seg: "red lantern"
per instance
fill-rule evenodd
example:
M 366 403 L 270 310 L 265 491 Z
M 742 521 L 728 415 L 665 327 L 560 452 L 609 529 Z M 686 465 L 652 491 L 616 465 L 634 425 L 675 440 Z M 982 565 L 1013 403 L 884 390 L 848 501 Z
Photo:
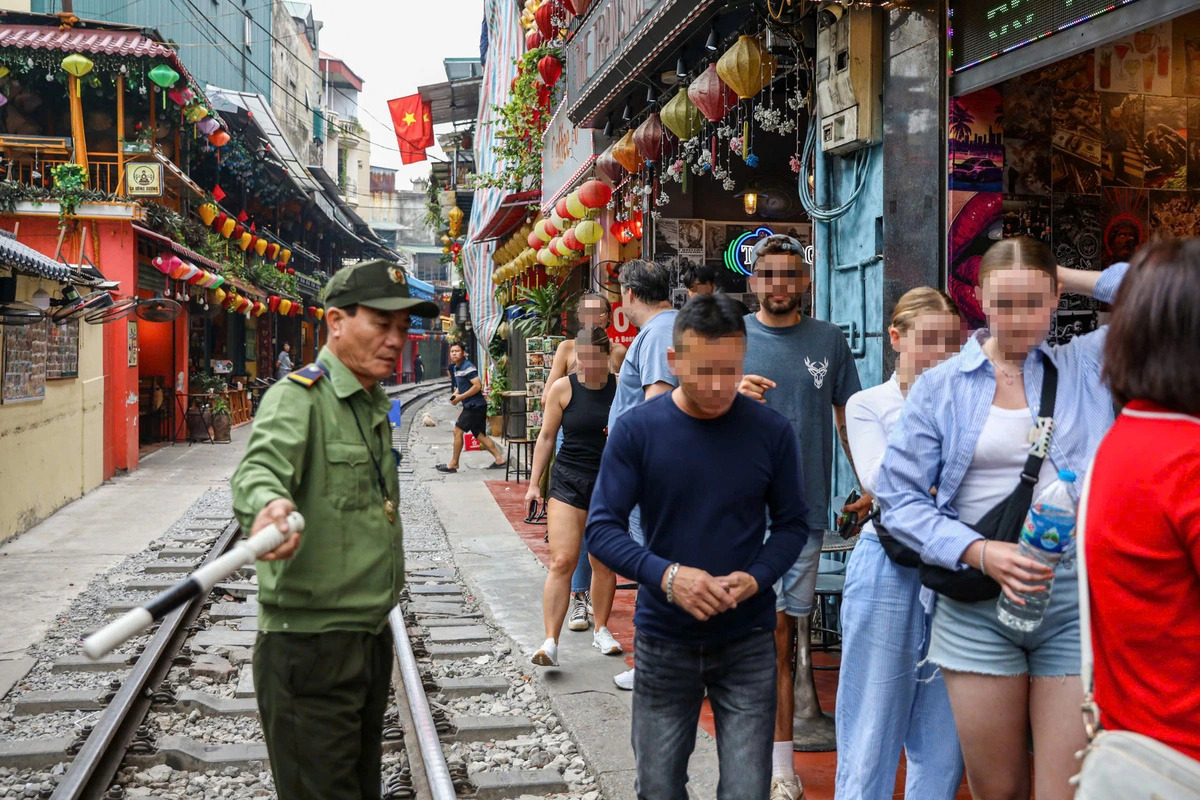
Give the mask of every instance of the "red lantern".
M 228 218 L 227 214 L 221 211 L 214 219 L 211 227 L 216 230 L 220 229 Z
M 280 306 L 281 298 L 275 295 L 269 295 L 267 304 L 268 310 L 272 313 L 276 312 Z
M 709 122 L 719 122 L 727 112 L 737 104 L 738 96 L 720 79 L 714 62 L 693 81 L 687 89 L 688 97 L 704 115 Z
M 252 235 L 249 244 L 248 249 L 255 249 L 258 241 L 259 241 L 259 237 Z
M 240 240 L 242 236 L 246 233 L 245 227 L 239 224 L 235 226 L 231 238 L 236 240 Z
M 583 251 L 584 245 L 576 236 L 574 228 L 566 230 L 562 238 L 563 245 L 570 251 Z
M 584 206 L 590 209 L 601 208 L 610 202 L 612 195 L 612 189 L 600 180 L 589 180 L 580 187 L 579 194 L 580 200 Z
M 266 258 L 271 261 L 276 260 L 280 249 L 280 245 L 273 243 L 267 244 Z
M 640 154 L 648 161 L 652 163 L 656 162 L 662 153 L 664 142 L 669 142 L 672 136 L 665 128 L 658 113 L 652 113 L 647 118 L 634 132 L 634 142 Z
M 526 36 L 526 47 L 527 51 L 536 49 L 542 42 L 542 37 L 540 33 L 537 29 L 531 29 Z
M 552 3 L 547 1 L 542 3 L 535 13 L 535 19 L 538 30 L 543 40 L 551 40 L 553 31 L 552 16 L 553 10 Z
M 543 244 L 542 240 L 538 237 L 535 231 L 529 234 L 527 238 L 527 243 L 530 248 L 539 249 Z
M 617 185 L 624 174 L 624 170 L 613 155 L 613 147 L 611 146 L 598 156 L 595 164 L 597 177 L 605 184 L 611 187 Z
M 569 213 L 569 209 L 567 207 L 566 198 L 565 196 L 558 200 L 555 206 L 555 210 L 559 217 L 563 218 L 565 220 L 573 220 L 577 218 Z
M 641 239 L 643 234 L 643 216 L 641 210 L 634 212 L 628 223 L 628 228 L 631 234 L 634 238 Z
M 552 55 L 546 55 L 538 61 L 538 70 L 542 81 L 548 86 L 553 87 L 561 77 L 563 70 L 562 62 L 556 57 Z
M 281 273 L 285 271 L 286 267 L 283 261 L 277 261 L 275 266 L 277 270 Z
M 621 244 L 626 244 L 633 239 L 633 234 L 629 227 L 629 223 L 624 221 L 614 223 L 609 230 Z
M 546 232 L 550 234 L 551 238 L 560 235 L 561 231 L 556 227 L 550 218 L 546 218 L 544 221 L 544 225 Z
M 286 273 L 289 275 L 294 275 L 295 273 L 295 269 L 290 267 L 286 269 Z
M 210 143 L 219 148 L 225 146 L 230 140 L 230 134 L 223 130 L 218 130 L 207 137 Z
M 316 317 L 316 310 L 317 310 L 315 306 L 309 306 L 307 309 L 308 316 L 312 317 Z
M 565 4 L 572 13 L 577 16 L 581 16 L 585 13 L 591 2 L 591 0 L 565 0 Z

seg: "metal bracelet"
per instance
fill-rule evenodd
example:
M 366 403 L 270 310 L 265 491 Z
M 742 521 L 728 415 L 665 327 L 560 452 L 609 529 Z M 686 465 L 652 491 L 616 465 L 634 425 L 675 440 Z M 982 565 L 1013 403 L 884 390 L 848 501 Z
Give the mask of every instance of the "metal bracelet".
M 671 565 L 667 573 L 666 588 L 666 595 L 668 603 L 673 604 L 675 603 L 673 591 L 673 583 L 680 566 L 681 565 L 677 562 Z
M 987 573 L 985 563 L 986 548 L 989 541 L 985 539 L 982 546 L 980 556 L 980 562 L 979 567 L 981 572 L 987 577 Z

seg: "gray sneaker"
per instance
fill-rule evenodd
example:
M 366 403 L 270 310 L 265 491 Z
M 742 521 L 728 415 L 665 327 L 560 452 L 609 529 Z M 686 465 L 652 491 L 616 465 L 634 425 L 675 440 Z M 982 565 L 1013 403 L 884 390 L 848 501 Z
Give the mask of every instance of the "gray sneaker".
M 577 632 L 589 630 L 590 624 L 588 609 L 588 604 L 586 598 L 585 593 L 577 593 L 572 596 L 568 625 L 569 629 Z

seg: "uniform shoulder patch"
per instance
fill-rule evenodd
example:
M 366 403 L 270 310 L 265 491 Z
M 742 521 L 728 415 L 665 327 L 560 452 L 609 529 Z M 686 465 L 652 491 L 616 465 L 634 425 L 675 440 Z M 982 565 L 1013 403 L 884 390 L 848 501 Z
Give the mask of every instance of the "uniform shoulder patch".
M 320 363 L 312 363 L 288 374 L 285 378 L 306 388 L 310 388 L 328 373 Z

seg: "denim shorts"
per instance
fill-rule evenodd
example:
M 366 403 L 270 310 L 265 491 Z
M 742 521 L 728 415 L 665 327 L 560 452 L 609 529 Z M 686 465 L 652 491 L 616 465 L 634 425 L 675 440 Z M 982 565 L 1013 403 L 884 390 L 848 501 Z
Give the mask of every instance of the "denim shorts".
M 997 676 L 1029 675 L 1033 677 L 1057 677 L 1080 674 L 1080 617 L 1077 574 L 1073 567 L 1058 569 L 1042 624 L 1030 633 L 1016 631 L 1000 622 L 997 613 L 997 599 L 965 604 L 939 595 L 933 618 L 928 660 L 946 670 Z
M 776 602 L 776 612 L 784 612 L 795 618 L 806 617 L 812 612 L 815 590 L 818 575 L 823 539 L 821 534 L 809 537 L 797 560 L 780 581 L 775 584 Z

